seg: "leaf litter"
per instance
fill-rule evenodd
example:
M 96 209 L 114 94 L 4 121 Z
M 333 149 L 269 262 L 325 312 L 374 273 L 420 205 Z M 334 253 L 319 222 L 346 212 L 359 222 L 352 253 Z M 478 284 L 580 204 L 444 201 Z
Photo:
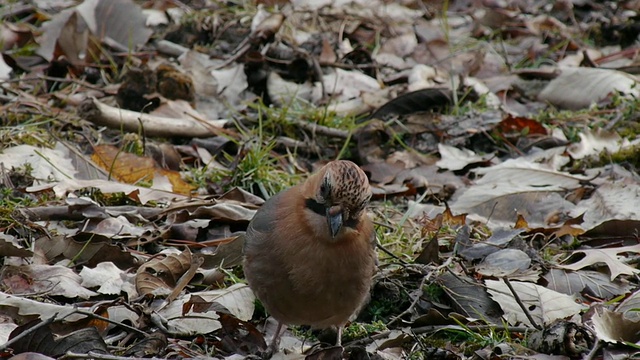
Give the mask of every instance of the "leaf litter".
M 241 269 L 243 231 L 264 199 L 297 182 L 330 159 L 343 158 L 357 162 L 369 176 L 375 197 L 369 209 L 377 224 L 380 264 L 369 302 L 345 330 L 345 351 L 320 346 L 332 342 L 330 333 L 294 326 L 284 335 L 280 358 L 516 358 L 550 356 L 560 358 L 637 356 L 638 250 L 638 98 L 634 22 L 639 9 L 632 1 L 491 2 L 276 1 L 192 3 L 88 0 L 81 2 L 16 2 L 0 7 L 2 45 L 0 63 L 2 123 L 0 130 L 0 252 L 2 256 L 0 349 L 4 355 L 92 358 L 176 357 L 236 358 L 261 354 L 274 332 L 272 324 L 244 281 Z

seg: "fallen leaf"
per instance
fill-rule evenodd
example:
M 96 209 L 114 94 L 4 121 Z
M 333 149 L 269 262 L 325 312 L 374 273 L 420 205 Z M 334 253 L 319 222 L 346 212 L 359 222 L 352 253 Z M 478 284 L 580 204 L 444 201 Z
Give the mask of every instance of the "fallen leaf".
M 640 92 L 637 86 L 637 81 L 632 75 L 619 71 L 607 69 L 580 67 L 573 68 L 569 67 L 562 67 L 559 74 L 555 79 L 551 80 L 538 96 L 538 101 L 548 102 L 561 108 L 570 109 L 579 109 L 586 108 L 596 103 L 617 92 L 632 96 L 636 98 L 640 96 Z
M 575 297 L 563 294 L 532 283 L 518 282 L 512 280 L 511 285 L 529 313 L 539 326 L 551 323 L 555 320 L 570 317 L 576 315 L 588 307 L 581 304 L 577 303 Z M 496 280 L 485 280 L 487 290 L 492 298 L 499 303 L 505 314 L 504 317 L 510 324 L 514 325 L 520 323 L 530 326 L 533 326 L 516 301 L 511 291 L 504 282 Z
M 623 313 L 610 311 L 606 309 L 599 309 L 591 319 L 596 337 L 601 340 L 612 343 L 619 343 L 617 342 L 636 344 L 640 339 L 640 321 L 635 321 L 625 318 Z
M 567 265 L 558 265 L 558 267 L 571 270 L 578 270 L 588 266 L 600 263 L 606 264 L 610 271 L 610 278 L 612 281 L 621 274 L 632 275 L 640 272 L 639 270 L 624 263 L 622 257 L 617 255 L 623 253 L 640 253 L 640 243 L 639 245 L 606 249 L 597 249 L 577 250 L 572 254 L 581 253 L 585 255 L 582 259 L 575 263 Z

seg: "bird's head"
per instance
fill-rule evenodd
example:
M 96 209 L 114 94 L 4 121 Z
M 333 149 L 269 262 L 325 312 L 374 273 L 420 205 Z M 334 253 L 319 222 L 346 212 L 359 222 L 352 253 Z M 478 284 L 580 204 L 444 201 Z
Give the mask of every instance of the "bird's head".
M 372 193 L 366 174 L 352 161 L 339 160 L 330 162 L 309 178 L 303 186 L 303 191 L 306 209 L 312 211 L 317 224 L 325 224 L 331 239 L 335 239 L 343 227 L 355 228 L 364 211 L 371 197 Z M 324 217 L 321 221 L 319 217 Z

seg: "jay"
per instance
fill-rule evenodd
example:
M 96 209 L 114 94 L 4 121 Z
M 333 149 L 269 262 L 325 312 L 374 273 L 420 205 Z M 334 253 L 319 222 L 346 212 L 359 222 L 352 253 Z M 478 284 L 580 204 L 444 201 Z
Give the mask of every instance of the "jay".
M 342 327 L 364 304 L 368 298 L 377 261 L 375 250 L 375 237 L 374 226 L 365 209 L 372 195 L 368 180 L 364 172 L 353 162 L 340 160 L 330 162 L 302 183 L 281 192 L 267 200 L 257 212 L 249 225 L 245 236 L 244 251 L 244 272 L 249 285 L 270 315 L 278 321 L 276 333 L 269 347 L 271 354 L 278 348 L 280 334 L 283 325 L 309 325 L 315 328 L 338 327 L 337 345 L 341 346 Z

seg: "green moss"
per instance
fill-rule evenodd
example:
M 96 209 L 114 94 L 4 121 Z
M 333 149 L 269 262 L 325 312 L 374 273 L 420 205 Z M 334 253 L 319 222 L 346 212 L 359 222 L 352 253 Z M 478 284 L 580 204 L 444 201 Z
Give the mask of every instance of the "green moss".
M 597 155 L 578 160 L 572 165 L 572 171 L 580 171 L 584 169 L 602 167 L 611 164 L 621 164 L 629 166 L 633 168 L 638 168 L 640 165 L 640 146 L 632 146 L 613 153 L 607 151 L 603 151 Z
M 118 192 L 105 194 L 100 190 L 96 188 L 83 188 L 85 189 L 80 189 L 75 193 L 79 196 L 84 196 L 89 198 L 93 200 L 102 206 L 113 206 L 136 205 L 140 205 L 132 199 L 122 192 Z
M 343 342 L 347 342 L 367 337 L 373 334 L 379 333 L 388 330 L 384 322 L 380 321 L 375 321 L 371 323 L 362 323 L 354 322 L 344 329 L 343 334 Z
M 319 340 L 315 334 L 314 330 L 307 326 L 290 326 L 289 329 L 292 333 L 295 336 L 310 342 L 315 342 Z
M 426 285 L 425 285 L 423 289 L 423 294 L 429 299 L 436 302 L 443 303 L 444 301 L 442 300 L 446 297 L 444 291 L 441 286 L 435 283 L 430 283 Z
M 638 168 L 640 164 L 640 146 L 632 146 L 611 154 L 608 154 L 604 152 L 600 153 L 599 157 L 601 162 L 605 163 L 626 164 L 630 164 L 634 168 Z
M 30 194 L 26 193 L 21 190 L 29 186 L 33 185 L 34 179 L 32 175 L 33 167 L 29 164 L 25 164 L 17 168 L 12 168 L 7 171 L 7 176 L 13 186 L 13 188 L 0 184 L 0 227 L 10 226 L 16 224 L 16 220 L 14 216 L 16 209 L 40 205 L 46 203 L 49 199 L 48 194 L 44 192 L 38 195 Z

